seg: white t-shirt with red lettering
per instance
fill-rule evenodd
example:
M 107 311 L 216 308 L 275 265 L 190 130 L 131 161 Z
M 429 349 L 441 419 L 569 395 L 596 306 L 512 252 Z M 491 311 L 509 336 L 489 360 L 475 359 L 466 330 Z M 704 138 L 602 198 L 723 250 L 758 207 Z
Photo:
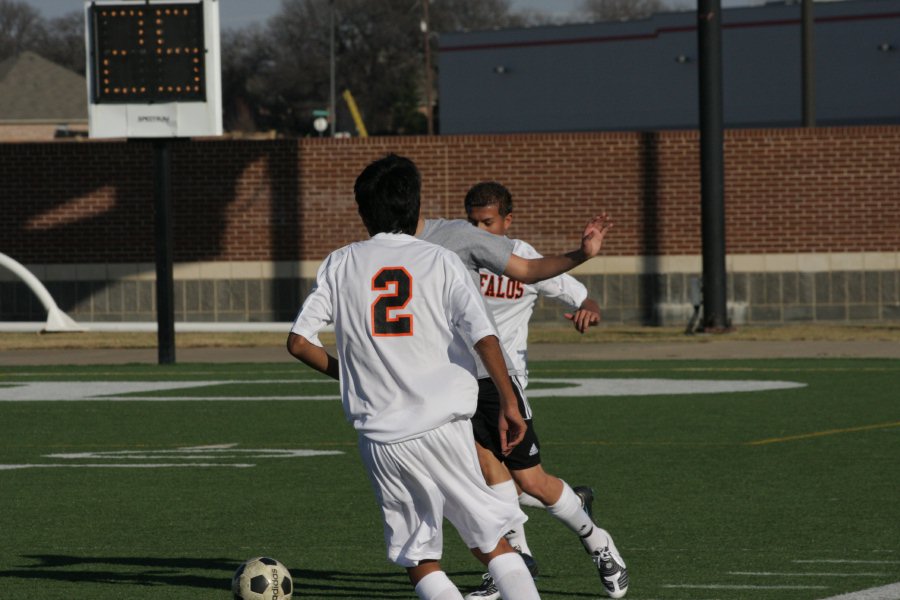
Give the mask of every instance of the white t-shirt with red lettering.
M 537 300 L 540 295 L 555 299 L 574 310 L 578 308 L 587 297 L 588 293 L 584 285 L 570 275 L 565 274 L 533 284 L 525 284 L 497 274 L 485 269 L 480 269 L 480 286 L 485 302 L 492 314 L 500 336 L 501 343 L 509 359 L 513 364 L 510 373 L 520 377 L 523 385 L 527 385 L 527 351 L 528 325 Z M 528 259 L 543 257 L 532 246 L 521 240 L 514 240 L 513 254 Z

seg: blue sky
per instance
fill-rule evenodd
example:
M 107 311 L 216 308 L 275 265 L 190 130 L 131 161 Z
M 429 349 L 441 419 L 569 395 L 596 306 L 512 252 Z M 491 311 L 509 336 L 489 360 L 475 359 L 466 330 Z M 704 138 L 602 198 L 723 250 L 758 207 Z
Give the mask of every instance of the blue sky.
M 277 12 L 281 4 L 281 0 L 220 0 L 220 14 L 223 28 L 241 27 L 256 22 L 263 22 L 269 17 Z M 582 0 L 512 0 L 513 9 L 533 9 L 563 17 L 577 10 Z M 84 0 L 24 0 L 29 4 L 41 11 L 45 17 L 52 18 L 78 10 L 83 10 Z M 724 7 L 760 4 L 765 0 L 722 0 Z M 679 4 L 686 4 L 686 0 L 679 0 Z

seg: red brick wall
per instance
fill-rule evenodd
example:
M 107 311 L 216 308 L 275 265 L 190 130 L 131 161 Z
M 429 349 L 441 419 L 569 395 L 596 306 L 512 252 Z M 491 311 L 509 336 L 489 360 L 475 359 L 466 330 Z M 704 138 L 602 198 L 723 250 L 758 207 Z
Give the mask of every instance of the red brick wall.
M 416 160 L 423 174 L 423 211 L 426 216 L 462 217 L 462 199 L 470 184 L 491 178 L 507 185 L 514 195 L 516 217 L 513 232 L 548 254 L 574 247 L 586 218 L 603 209 L 613 214 L 617 225 L 606 246 L 609 255 L 700 254 L 699 134 L 693 130 L 651 133 L 598 133 L 250 141 L 175 142 L 174 155 L 175 261 L 320 259 L 334 248 L 364 236 L 351 194 L 354 178 L 369 161 L 393 150 Z M 728 253 L 882 252 L 900 251 L 900 126 L 728 131 L 725 136 L 727 245 Z M 150 143 L 70 143 L 0 144 L 1 251 L 25 263 L 153 262 L 153 152 Z

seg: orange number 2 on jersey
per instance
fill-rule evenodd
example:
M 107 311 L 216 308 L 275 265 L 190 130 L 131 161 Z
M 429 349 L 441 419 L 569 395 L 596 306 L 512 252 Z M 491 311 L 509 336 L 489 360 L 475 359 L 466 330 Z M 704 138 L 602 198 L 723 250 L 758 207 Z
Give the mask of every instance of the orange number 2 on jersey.
M 405 308 L 412 297 L 412 276 L 402 267 L 384 267 L 372 278 L 372 291 L 386 291 L 387 293 L 380 294 L 371 306 L 372 330 L 374 336 L 413 336 L 413 314 L 396 314 L 395 311 Z

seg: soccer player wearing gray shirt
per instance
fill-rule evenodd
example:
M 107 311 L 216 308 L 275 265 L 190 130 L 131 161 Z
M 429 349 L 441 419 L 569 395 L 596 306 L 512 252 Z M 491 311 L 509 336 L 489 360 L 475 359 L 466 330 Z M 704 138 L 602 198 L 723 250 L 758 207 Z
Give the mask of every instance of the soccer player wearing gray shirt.
M 466 220 L 424 219 L 420 217 L 415 236 L 420 239 L 439 245 L 455 252 L 469 271 L 476 285 L 480 288 L 480 278 L 479 269 L 484 268 L 527 284 L 534 283 L 560 275 L 591 258 L 599 255 L 605 235 L 612 226 L 610 218 L 604 213 L 593 218 L 584 229 L 579 249 L 565 254 L 532 258 L 523 258 L 512 253 L 515 241 L 472 227 Z M 476 356 L 476 364 L 479 380 L 488 376 L 480 360 Z M 504 357 L 510 372 L 514 370 L 513 363 L 504 351 Z
M 493 235 L 472 226 L 464 219 L 420 219 L 416 232 L 416 237 L 444 247 L 457 253 L 479 284 L 478 268 L 484 268 L 527 284 L 534 283 L 557 276 L 568 271 L 589 259 L 599 255 L 605 235 L 612 226 L 610 218 L 604 213 L 593 218 L 586 226 L 582 234 L 581 244 L 578 249 L 564 254 L 531 259 L 516 256 L 512 252 L 514 244 L 512 240 Z
M 531 506 L 541 506 L 578 536 L 595 565 L 606 593 L 613 598 L 621 598 L 627 594 L 629 578 L 627 568 L 608 531 L 593 523 L 591 505 L 594 491 L 586 487 L 571 488 L 566 482 L 543 469 L 539 442 L 525 394 L 526 378 L 525 350 L 527 342 L 527 323 L 539 289 L 531 284 L 520 285 L 506 278 L 482 271 L 482 293 L 495 321 L 504 323 L 497 328 L 509 359 L 514 366 L 507 365 L 527 428 L 525 439 L 511 452 L 505 455 L 498 451 L 500 438 L 495 425 L 498 421 L 498 396 L 489 378 L 479 377 L 478 407 L 473 422 L 480 466 L 487 482 L 494 490 L 514 504 L 521 500 L 517 488 L 529 496 Z M 504 186 L 495 182 L 483 182 L 472 187 L 466 195 L 465 206 L 469 224 L 505 240 L 513 219 L 513 197 Z M 565 298 L 574 312 L 567 316 L 581 333 L 599 321 L 599 306 L 588 298 L 585 287 L 566 274 L 541 283 L 541 292 Z M 521 552 L 533 574 L 536 569 L 525 537 L 524 526 L 507 533 L 506 538 Z M 466 596 L 464 600 L 498 600 L 500 592 L 489 574 L 485 574 L 481 587 Z M 522 256 L 541 256 L 525 242 L 513 240 L 515 252 Z
M 436 219 L 419 221 L 416 237 L 452 250 L 458 254 L 480 288 L 481 277 L 478 271 L 483 268 L 526 284 L 532 284 L 558 276 L 599 253 L 605 233 L 613 226 L 608 216 L 604 214 L 593 219 L 586 227 L 579 250 L 558 256 L 526 258 L 513 254 L 515 241 L 471 225 L 469 221 Z M 531 422 L 531 411 L 520 389 L 514 388 L 520 401 L 519 407 L 533 436 L 524 447 L 525 460 L 517 465 L 518 473 L 539 474 L 534 477 L 540 485 L 551 483 L 552 490 L 537 495 L 547 500 L 549 512 L 577 534 L 596 564 L 606 592 L 613 598 L 621 598 L 627 591 L 628 572 L 607 531 L 594 526 L 589 511 L 590 507 L 564 482 L 543 472 Z M 480 390 L 478 408 L 473 422 L 481 424 L 476 439 L 483 448 L 486 443 L 492 450 L 499 438 L 488 444 L 485 438 L 500 435 L 492 425 L 498 421 L 492 391 Z M 486 573 L 482 588 L 466 596 L 466 600 L 496 600 L 501 595 L 492 576 Z M 476 357 L 480 389 L 490 381 L 481 363 Z M 517 493 L 513 484 L 509 482 L 510 494 L 494 489 L 516 504 Z M 516 374 L 516 365 L 504 350 L 504 358 L 511 376 Z M 478 455 L 483 469 L 487 468 L 484 460 L 492 453 L 488 451 Z M 537 566 L 524 550 L 530 570 Z M 519 539 L 525 543 L 520 529 L 509 533 L 519 533 Z M 607 559 L 612 551 L 618 562 Z M 536 488 L 529 486 L 530 493 L 538 492 Z M 494 320 L 490 309 L 487 314 Z

